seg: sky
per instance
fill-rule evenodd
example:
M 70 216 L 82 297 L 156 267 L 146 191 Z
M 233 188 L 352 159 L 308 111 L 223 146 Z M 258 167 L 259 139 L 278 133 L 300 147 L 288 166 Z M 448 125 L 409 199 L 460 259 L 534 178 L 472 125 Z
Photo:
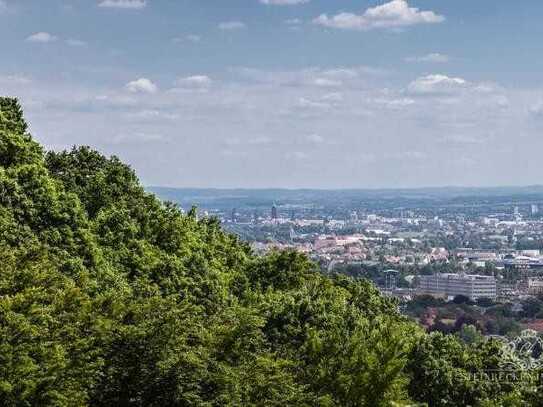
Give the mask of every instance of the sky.
M 436 186 L 489 186 L 541 184 L 543 141 L 543 2 L 539 0 L 510 1 L 499 0 L 15 0 L 0 0 L 0 95 L 19 97 L 35 138 L 51 150 L 69 149 L 74 145 L 89 145 L 107 155 L 116 155 L 132 166 L 145 185 L 180 187 L 251 188 L 402 188 Z

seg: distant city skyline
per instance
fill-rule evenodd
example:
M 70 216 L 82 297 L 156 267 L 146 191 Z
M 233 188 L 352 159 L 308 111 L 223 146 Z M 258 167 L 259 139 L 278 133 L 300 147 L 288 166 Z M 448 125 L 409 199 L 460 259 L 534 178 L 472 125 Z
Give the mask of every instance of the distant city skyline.
M 440 2 L 425 0 L 178 0 L 0 0 L 0 44 L 5 54 L 0 65 L 0 94 L 20 97 L 34 136 L 48 148 L 59 150 L 85 144 L 130 163 L 146 185 L 214 188 L 409 188 L 451 186 L 507 186 L 540 185 L 543 120 L 543 54 L 541 48 L 543 2 L 515 2 L 495 0 Z

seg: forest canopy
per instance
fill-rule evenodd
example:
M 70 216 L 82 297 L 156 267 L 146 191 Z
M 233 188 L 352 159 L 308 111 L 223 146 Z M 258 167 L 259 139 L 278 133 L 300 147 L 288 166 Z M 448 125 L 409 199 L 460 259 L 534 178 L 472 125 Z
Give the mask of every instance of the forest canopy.
M 195 209 L 186 214 L 173 204 L 162 202 L 144 190 L 133 170 L 115 157 L 106 157 L 89 147 L 74 147 L 71 151 L 47 152 L 30 136 L 18 100 L 0 97 L 0 406 L 403 406 L 427 403 L 432 406 L 497 405 L 523 405 L 522 401 L 537 403 L 537 392 L 523 385 L 495 383 L 470 377 L 469 373 L 500 367 L 500 347 L 493 340 L 467 345 L 459 337 L 426 332 L 398 312 L 397 303 L 381 295 L 370 282 L 341 276 L 325 277 L 306 256 L 292 251 L 275 252 L 259 258 L 239 238 L 223 231 L 217 218 L 198 218 Z

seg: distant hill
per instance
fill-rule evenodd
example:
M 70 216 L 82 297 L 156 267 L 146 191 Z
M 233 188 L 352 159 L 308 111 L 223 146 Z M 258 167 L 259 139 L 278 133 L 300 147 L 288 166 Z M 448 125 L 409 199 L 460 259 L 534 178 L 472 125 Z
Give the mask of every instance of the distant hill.
M 447 206 L 461 203 L 474 204 L 482 201 L 495 203 L 514 204 L 526 202 L 543 201 L 543 186 L 501 187 L 476 188 L 460 187 L 444 187 L 409 189 L 346 189 L 330 190 L 308 189 L 212 189 L 172 188 L 152 186 L 146 188 L 162 199 L 178 203 L 185 208 L 194 205 L 201 207 L 211 207 L 219 209 L 226 209 L 234 207 L 270 207 L 274 201 L 284 204 L 291 204 L 310 203 L 322 206 L 334 206 L 339 203 L 346 206 L 357 206 L 363 203 L 370 207 L 377 205 L 381 207 L 403 207 L 408 208 L 435 205 Z

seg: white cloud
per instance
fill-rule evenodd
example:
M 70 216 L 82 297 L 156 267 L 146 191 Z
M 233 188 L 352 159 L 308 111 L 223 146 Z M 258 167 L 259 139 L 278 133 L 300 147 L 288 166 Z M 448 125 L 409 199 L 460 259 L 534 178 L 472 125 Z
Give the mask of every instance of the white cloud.
M 134 112 L 130 112 L 125 115 L 130 120 L 135 122 L 142 121 L 146 121 L 144 122 L 155 120 L 175 120 L 179 118 L 179 115 L 165 111 L 157 109 L 149 109 L 145 110 L 142 110 Z
M 83 47 L 87 45 L 87 43 L 81 40 L 75 39 L 68 39 L 67 41 L 66 39 L 66 44 L 70 45 L 68 46 L 79 47 Z
M 152 81 L 146 78 L 140 78 L 130 82 L 125 85 L 126 89 L 131 92 L 136 93 L 157 93 L 158 88 Z
M 147 0 L 102 0 L 98 5 L 98 7 L 107 8 L 128 9 L 137 10 L 145 8 L 147 5 Z
M 491 137 L 482 137 L 478 135 L 453 134 L 448 134 L 444 136 L 438 141 L 448 144 L 467 145 L 479 145 L 490 142 Z
M 249 156 L 250 155 L 249 152 L 245 151 L 236 151 L 228 149 L 227 149 L 220 151 L 220 155 L 231 158 L 244 158 Z
M 450 162 L 464 149 L 476 148 L 478 161 L 475 182 L 512 182 L 507 173 L 513 168 L 515 177 L 521 177 L 526 161 L 537 162 L 537 153 L 543 146 L 536 117 L 529 116 L 529 108 L 543 116 L 543 93 L 541 89 L 517 90 L 511 87 L 499 88 L 490 93 L 477 90 L 482 82 L 467 80 L 465 86 L 449 94 L 426 95 L 409 92 L 401 72 L 390 73 L 397 76 L 369 76 L 357 66 L 311 67 L 281 71 L 245 70 L 249 78 L 234 71 L 213 75 L 205 71 L 194 71 L 195 76 L 209 75 L 214 81 L 209 88 L 179 88 L 179 92 L 167 92 L 151 73 L 131 76 L 114 89 L 105 82 L 98 86 L 68 78 L 56 82 L 33 76 L 30 84 L 23 78 L 0 79 L 0 86 L 6 93 L 19 96 L 48 146 L 57 145 L 63 148 L 92 139 L 95 146 L 108 154 L 124 154 L 148 183 L 167 183 L 190 170 L 197 178 L 193 185 L 217 180 L 216 186 L 331 186 L 340 187 L 397 185 L 398 180 L 412 186 L 462 182 L 459 165 Z M 518 134 L 534 148 L 527 149 L 528 158 L 513 160 L 513 165 L 505 170 L 488 165 L 509 155 L 497 152 L 510 150 L 511 134 Z M 127 81 L 143 77 L 154 80 L 160 89 L 154 94 L 129 92 L 123 86 Z M 342 88 L 317 87 L 314 82 L 318 78 L 341 81 Z M 481 150 L 476 142 L 488 134 L 495 135 Z M 502 95 L 510 98 L 510 107 L 505 110 L 496 104 L 503 99 Z M 152 166 L 152 156 L 164 157 L 160 166 Z M 296 151 L 310 154 L 306 159 L 296 160 Z M 370 166 L 382 168 L 377 179 Z M 345 173 L 361 174 L 355 181 Z M 456 104 L 445 104 L 442 100 L 457 100 Z M 485 173 L 490 167 L 498 173 Z M 449 77 L 463 76 L 445 72 Z M 8 71 L 0 74 L 9 75 L 17 72 Z M 528 182 L 536 182 L 536 174 Z M 216 122 L 222 123 L 218 132 Z M 448 142 L 440 139 L 450 136 Z
M 42 43 L 48 43 L 56 41 L 58 38 L 55 36 L 47 32 L 38 32 L 29 36 L 26 40 L 27 42 Z
M 290 160 L 305 160 L 309 158 L 309 156 L 306 152 L 300 151 L 290 151 L 285 154 L 285 158 L 289 159 Z
M 319 87 L 338 87 L 342 86 L 342 82 L 338 80 L 336 80 L 325 78 L 317 78 L 314 80 L 314 84 Z
M 277 86 L 292 87 L 308 86 L 315 87 L 334 87 L 347 86 L 360 88 L 367 86 L 368 78 L 383 75 L 383 71 L 369 67 L 361 66 L 347 68 L 341 67 L 330 69 L 324 69 L 316 67 L 290 71 L 268 71 L 243 67 L 241 68 L 234 68 L 233 72 L 239 75 L 244 79 L 260 83 L 264 83 Z
M 367 9 L 363 14 L 359 15 L 353 13 L 343 12 L 331 17 L 324 13 L 312 21 L 316 24 L 331 28 L 350 30 L 366 31 L 374 29 L 387 28 L 397 29 L 409 26 L 421 24 L 432 24 L 444 22 L 445 17 L 437 14 L 432 11 L 421 11 L 417 8 L 413 7 L 409 7 L 407 0 L 393 0 L 382 5 Z
M 175 43 L 187 43 L 185 42 L 199 43 L 201 40 L 201 36 L 193 34 L 190 34 L 183 37 L 177 37 L 172 40 Z
M 339 102 L 343 101 L 343 97 L 342 93 L 337 92 L 333 92 L 324 95 L 320 98 L 322 101 L 331 102 Z
M 263 136 L 254 138 L 248 140 L 248 144 L 251 145 L 257 145 L 255 146 L 262 145 L 266 145 L 271 144 L 273 140 L 269 137 Z
M 238 21 L 230 21 L 226 22 L 223 22 L 218 25 L 218 28 L 222 30 L 238 30 L 246 28 L 246 27 L 245 23 Z
M 411 93 L 420 94 L 446 94 L 467 88 L 469 84 L 466 80 L 456 77 L 449 77 L 445 75 L 437 74 L 433 74 L 417 78 L 409 84 L 408 89 Z
M 285 24 L 290 25 L 298 25 L 302 24 L 302 20 L 298 18 L 291 18 L 293 19 L 289 19 L 285 20 Z
M 186 38 L 188 41 L 196 43 L 196 42 L 200 42 L 201 38 L 199 35 L 191 34 L 190 34 L 186 36 Z
M 407 160 L 421 160 L 426 159 L 427 155 L 423 152 L 417 151 L 404 151 L 402 152 L 398 152 L 386 153 L 385 152 L 384 157 L 388 159 Z
M 433 63 L 445 63 L 449 62 L 450 59 L 448 55 L 437 53 L 431 53 L 423 56 L 413 57 L 409 57 L 405 58 L 406 63 L 407 62 L 412 62 Z
M 333 68 L 335 69 L 330 69 L 323 72 L 323 75 L 334 78 L 343 80 L 354 79 L 358 77 L 359 76 L 359 72 L 355 69 L 349 68 Z
M 108 141 L 112 144 L 118 144 L 149 143 L 154 143 L 163 141 L 167 140 L 163 135 L 154 133 L 130 132 L 132 133 L 121 133 L 114 136 Z
M 175 83 L 176 87 L 189 88 L 208 88 L 212 83 L 212 79 L 205 75 L 194 75 L 192 76 L 177 79 Z
M 308 142 L 316 144 L 323 144 L 325 141 L 324 137 L 321 136 L 315 133 L 313 134 L 307 135 L 305 138 Z
M 299 98 L 297 103 L 297 107 L 304 109 L 319 109 L 324 110 L 332 108 L 332 105 L 329 103 L 311 100 L 307 98 L 303 97 L 302 97 L 300 98 Z
M 539 117 L 543 117 L 543 100 L 541 100 L 530 106 L 529 111 L 533 116 Z
M 13 75 L 8 75 L 4 76 L 0 75 L 0 83 L 4 84 L 19 85 L 26 85 L 31 83 L 32 81 L 29 77 L 17 74 Z
M 408 98 L 396 98 L 392 99 L 382 98 L 377 98 L 369 101 L 388 108 L 395 109 L 399 109 L 407 107 L 415 104 L 415 100 Z
M 310 0 L 259 0 L 261 4 L 270 5 L 286 6 L 290 5 L 294 5 L 305 4 L 310 2 Z

